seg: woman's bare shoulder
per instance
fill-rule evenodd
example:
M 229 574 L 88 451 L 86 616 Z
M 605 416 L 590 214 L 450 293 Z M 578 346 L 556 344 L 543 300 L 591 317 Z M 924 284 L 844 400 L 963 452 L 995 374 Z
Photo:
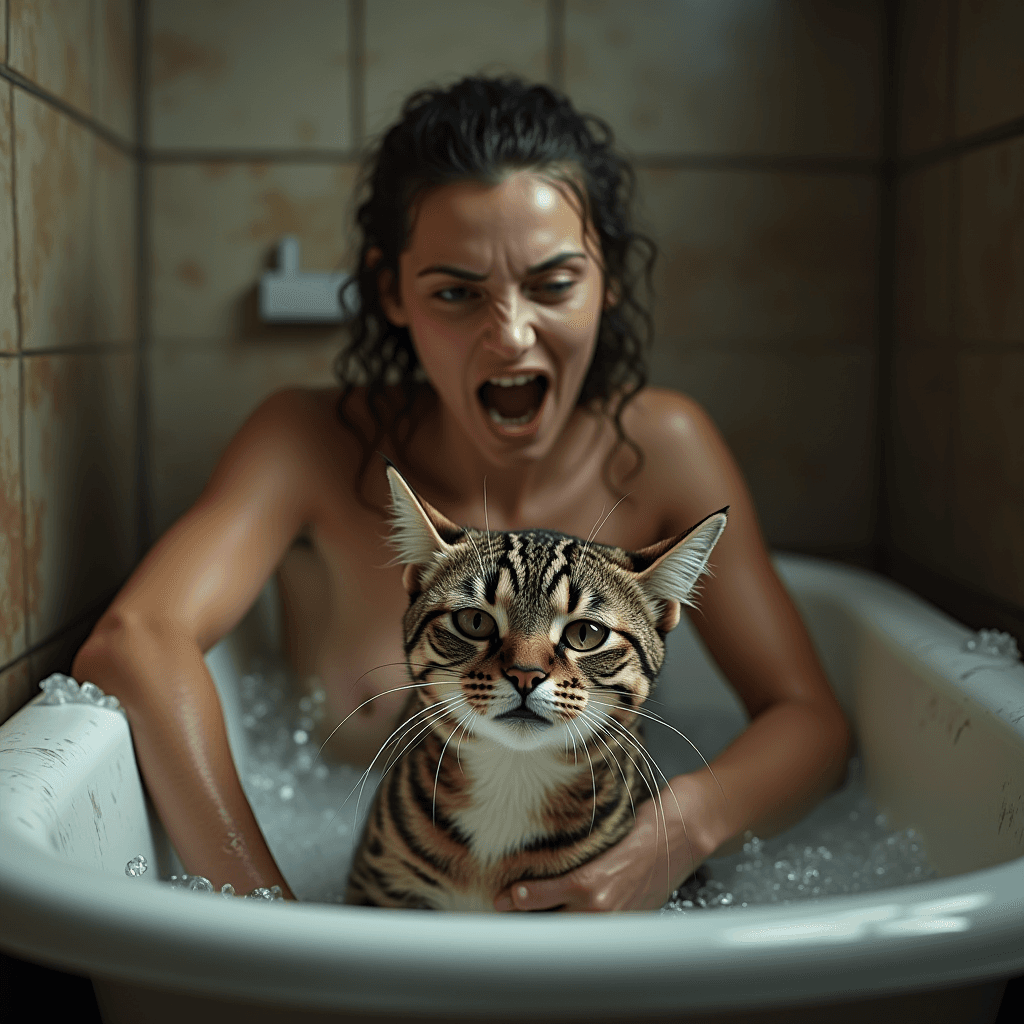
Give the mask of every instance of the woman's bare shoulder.
M 633 439 L 643 452 L 645 489 L 650 497 L 670 512 L 670 518 L 698 519 L 746 497 L 746 488 L 731 452 L 709 413 L 693 397 L 668 389 L 648 386 L 624 410 L 623 423 L 627 435 Z

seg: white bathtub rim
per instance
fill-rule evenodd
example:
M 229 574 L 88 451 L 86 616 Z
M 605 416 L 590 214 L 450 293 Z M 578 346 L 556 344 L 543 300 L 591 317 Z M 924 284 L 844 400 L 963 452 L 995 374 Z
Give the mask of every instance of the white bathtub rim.
M 37 856 L 39 871 L 28 875 L 0 864 L 0 916 L 16 926 L 1 941 L 11 952 L 89 974 L 169 989 L 181 988 L 227 998 L 263 1001 L 326 1008 L 412 1012 L 425 1006 L 465 1013 L 503 1007 L 510 1012 L 629 1011 L 640 988 L 651 1010 L 704 1009 L 772 1005 L 968 984 L 1024 972 L 1018 924 L 1024 907 L 1020 862 L 899 889 L 777 907 L 742 908 L 678 918 L 654 915 L 594 917 L 443 915 L 302 904 L 266 905 L 174 892 L 143 880 L 115 879 L 97 869 L 68 869 L 55 858 L 44 866 L 36 849 L 11 852 Z M 963 901 L 966 890 L 982 904 L 963 912 L 965 931 L 916 936 L 875 934 L 867 945 L 827 940 L 828 929 L 854 915 L 884 918 L 913 894 L 915 905 Z M 792 926 L 813 933 L 796 942 L 737 943 L 736 932 L 778 932 Z M 573 977 L 588 986 L 585 996 L 567 990 L 558 955 L 572 948 Z M 473 964 L 463 990 L 451 990 L 451 957 Z M 1007 900 L 1016 901 L 1016 915 L 991 912 Z M 404 963 L 400 986 L 389 973 Z M 731 987 L 725 1000 L 718 984 Z M 516 950 L 513 971 L 508 950 Z

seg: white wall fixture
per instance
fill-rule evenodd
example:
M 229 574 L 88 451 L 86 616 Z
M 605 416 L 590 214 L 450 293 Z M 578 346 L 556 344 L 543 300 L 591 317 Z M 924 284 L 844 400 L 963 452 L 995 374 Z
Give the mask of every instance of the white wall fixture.
M 259 313 L 262 320 L 269 323 L 342 323 L 354 313 L 351 298 L 343 309 L 339 290 L 351 277 L 343 272 L 327 273 L 300 272 L 300 242 L 295 236 L 284 236 L 277 246 L 277 269 L 263 274 L 259 286 Z

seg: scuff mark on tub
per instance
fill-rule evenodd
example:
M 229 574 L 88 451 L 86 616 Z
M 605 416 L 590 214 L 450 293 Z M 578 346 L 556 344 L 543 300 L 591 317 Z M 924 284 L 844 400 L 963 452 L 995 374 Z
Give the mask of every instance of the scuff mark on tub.
M 93 807 L 95 815 L 98 819 L 102 819 L 103 813 L 95 794 L 92 790 L 89 790 L 89 797 Z
M 957 743 L 964 729 L 971 725 L 970 719 L 968 718 L 960 725 L 955 734 L 953 740 L 954 745 Z

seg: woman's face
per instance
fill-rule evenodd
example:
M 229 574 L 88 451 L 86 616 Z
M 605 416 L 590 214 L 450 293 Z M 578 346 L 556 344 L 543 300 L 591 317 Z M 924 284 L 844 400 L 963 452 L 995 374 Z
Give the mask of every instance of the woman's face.
M 418 205 L 409 244 L 400 257 L 398 289 L 382 287 L 382 304 L 391 322 L 409 329 L 417 354 L 445 409 L 480 452 L 493 461 L 542 457 L 550 451 L 573 412 L 593 354 L 600 315 L 605 302 L 599 247 L 593 232 L 586 232 L 571 191 L 533 172 L 517 172 L 496 185 L 464 182 L 443 186 L 427 194 Z

